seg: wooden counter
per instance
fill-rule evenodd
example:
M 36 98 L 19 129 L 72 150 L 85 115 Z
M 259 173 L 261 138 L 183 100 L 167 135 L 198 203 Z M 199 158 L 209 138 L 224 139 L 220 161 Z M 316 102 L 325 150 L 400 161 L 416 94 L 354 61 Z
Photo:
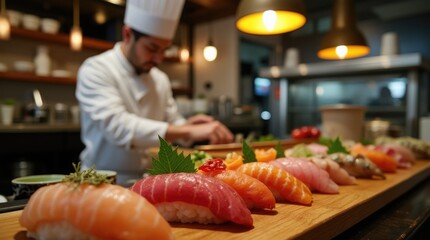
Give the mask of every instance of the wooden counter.
M 410 169 L 400 169 L 394 174 L 387 174 L 387 180 L 369 180 L 359 179 L 356 186 L 341 186 L 339 194 L 332 195 L 322 194 L 314 194 L 314 203 L 309 207 L 283 203 L 277 203 L 275 211 L 265 211 L 253 212 L 254 227 L 250 229 L 233 224 L 213 225 L 183 224 L 172 224 L 174 233 L 177 239 L 221 239 L 225 240 L 233 239 L 330 239 L 342 233 L 408 191 L 425 180 L 430 178 L 430 161 L 419 161 Z M 19 226 L 18 219 L 21 211 L 14 211 L 0 214 L 0 239 L 25 239 L 25 229 Z

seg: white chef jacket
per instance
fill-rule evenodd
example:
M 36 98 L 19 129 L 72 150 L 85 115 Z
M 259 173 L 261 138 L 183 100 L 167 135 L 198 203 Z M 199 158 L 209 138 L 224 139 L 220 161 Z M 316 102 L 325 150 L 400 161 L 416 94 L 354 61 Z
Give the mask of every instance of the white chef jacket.
M 146 152 L 148 147 L 159 146 L 158 136 L 164 137 L 169 124 L 184 124 L 185 120 L 179 112 L 173 98 L 169 79 L 165 73 L 154 66 L 147 74 L 137 75 L 131 65 L 120 50 L 120 42 L 115 44 L 114 48 L 98 55 L 88 58 L 81 66 L 78 72 L 76 94 L 81 109 L 81 138 L 86 147 L 80 155 L 82 168 L 87 169 L 93 166 L 97 169 L 113 170 L 118 172 L 117 183 L 125 186 L 129 180 L 141 178 L 146 168 L 151 165 Z

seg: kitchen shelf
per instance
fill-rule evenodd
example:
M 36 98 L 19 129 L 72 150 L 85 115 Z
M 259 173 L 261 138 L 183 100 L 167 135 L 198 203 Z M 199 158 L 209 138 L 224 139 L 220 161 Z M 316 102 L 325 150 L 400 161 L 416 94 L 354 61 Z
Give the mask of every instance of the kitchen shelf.
M 74 77 L 63 77 L 43 76 L 39 76 L 32 74 L 34 73 L 27 72 L 23 72 L 10 71 L 6 72 L 0 72 L 0 81 L 3 80 L 8 80 L 28 82 L 32 82 L 49 83 L 56 84 L 75 85 L 76 83 L 76 78 Z M 190 95 L 192 94 L 192 90 L 188 88 L 172 88 L 173 94 L 178 95 Z
M 42 76 L 38 76 L 28 72 L 19 72 L 12 71 L 8 72 L 0 72 L 0 80 L 12 80 L 16 81 L 35 82 L 48 83 L 63 84 L 67 84 L 71 85 L 76 84 L 76 79 L 73 77 L 62 77 Z
M 40 31 L 27 30 L 22 28 L 12 27 L 11 30 L 11 35 L 12 37 L 16 36 L 30 39 L 43 41 L 58 44 L 69 45 L 69 34 L 62 33 L 54 34 L 45 33 Z M 87 49 L 100 50 L 106 50 L 112 48 L 114 45 L 114 43 L 107 41 L 99 40 L 91 38 L 84 37 L 82 43 L 82 47 Z
M 69 34 L 62 33 L 54 34 L 45 33 L 40 31 L 27 30 L 22 28 L 12 27 L 11 30 L 12 37 L 15 36 L 36 40 L 52 43 L 60 44 L 69 46 Z M 84 37 L 82 43 L 82 47 L 88 49 L 103 51 L 113 48 L 114 44 L 113 42 L 105 41 L 92 38 Z M 165 57 L 163 62 L 172 63 L 181 63 L 179 57 Z

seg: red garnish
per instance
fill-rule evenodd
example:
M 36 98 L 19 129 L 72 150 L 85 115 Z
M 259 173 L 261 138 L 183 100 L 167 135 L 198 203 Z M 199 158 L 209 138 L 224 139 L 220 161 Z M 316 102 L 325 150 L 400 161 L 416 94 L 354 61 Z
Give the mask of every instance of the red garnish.
M 207 161 L 201 166 L 197 169 L 204 171 L 205 172 L 209 172 L 219 170 L 225 170 L 226 168 L 226 166 L 221 158 L 215 158 L 217 159 L 212 159 Z

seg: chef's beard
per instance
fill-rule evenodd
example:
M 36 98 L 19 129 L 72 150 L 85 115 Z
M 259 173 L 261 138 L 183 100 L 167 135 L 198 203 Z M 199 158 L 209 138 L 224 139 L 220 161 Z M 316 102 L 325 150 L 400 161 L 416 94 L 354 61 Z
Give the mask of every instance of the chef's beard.
M 150 68 L 156 67 L 158 64 L 156 62 L 152 61 L 148 61 L 141 64 L 139 63 L 137 54 L 136 53 L 136 44 L 135 46 L 134 42 L 129 51 L 128 58 L 128 59 L 130 63 L 133 67 L 135 71 L 136 74 L 139 75 L 147 73 L 152 69 Z

